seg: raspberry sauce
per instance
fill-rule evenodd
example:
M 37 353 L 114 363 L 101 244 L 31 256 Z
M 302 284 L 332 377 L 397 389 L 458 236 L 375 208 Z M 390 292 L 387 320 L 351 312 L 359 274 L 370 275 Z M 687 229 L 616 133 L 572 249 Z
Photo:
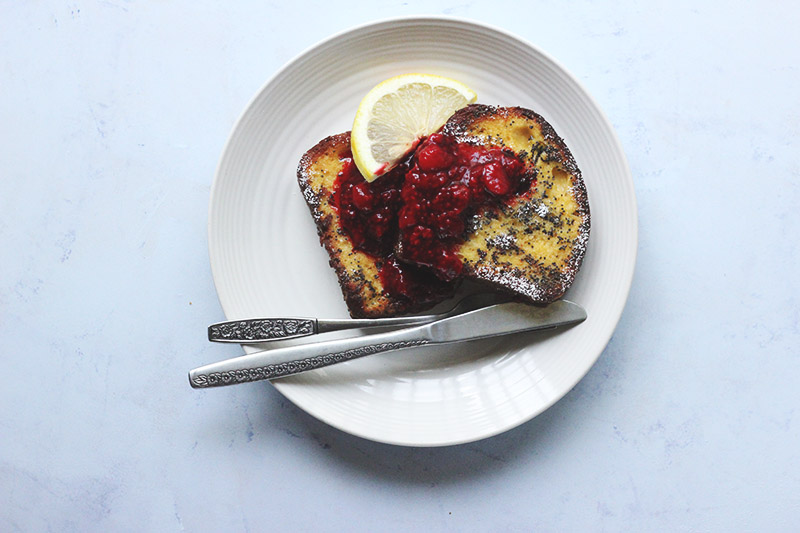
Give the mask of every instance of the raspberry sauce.
M 454 280 L 461 273 L 462 262 L 455 252 L 457 245 L 464 242 L 467 219 L 485 205 L 502 202 L 519 192 L 525 184 L 522 162 L 511 152 L 458 142 L 454 138 L 438 133 L 432 135 L 420 145 L 412 159 L 401 190 L 402 205 L 398 214 L 398 248 L 400 259 L 431 268 L 441 280 Z
M 343 166 L 337 177 L 334 202 L 338 210 L 341 223 L 356 249 L 378 257 L 388 256 L 394 249 L 397 236 L 397 214 L 401 206 L 401 191 L 405 170 L 403 163 L 371 183 L 366 181 L 360 173 L 350 156 L 343 160 Z
M 372 183 L 367 182 L 359 172 L 351 157 L 343 158 L 343 166 L 337 177 L 333 204 L 338 211 L 342 226 L 350 238 L 355 248 L 378 259 L 379 275 L 386 294 L 422 304 L 435 301 L 449 293 L 451 285 L 440 280 L 431 272 L 398 260 L 395 251 L 398 233 L 397 214 L 401 206 L 401 192 L 408 161 L 402 163 Z
M 530 181 L 518 156 L 509 151 L 459 142 L 447 135 L 436 133 L 426 139 L 399 165 L 371 183 L 364 180 L 350 157 L 345 158 L 343 167 L 337 178 L 334 201 L 344 228 L 356 249 L 382 259 L 381 278 L 387 293 L 414 298 L 420 292 L 432 291 L 459 277 L 463 263 L 454 250 L 466 239 L 467 219 L 485 205 L 502 203 L 529 187 Z

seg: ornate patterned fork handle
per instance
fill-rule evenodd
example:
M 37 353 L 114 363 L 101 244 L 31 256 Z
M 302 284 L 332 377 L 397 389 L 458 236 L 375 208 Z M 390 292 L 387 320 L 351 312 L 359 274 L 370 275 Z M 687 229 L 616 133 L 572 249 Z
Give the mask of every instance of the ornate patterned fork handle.
M 208 326 L 208 341 L 240 343 L 254 342 L 301 337 L 317 333 L 317 321 L 313 319 L 295 318 L 266 318 L 262 319 L 253 319 L 224 322 Z
M 445 315 L 423 315 L 417 316 L 370 319 L 319 319 L 297 318 L 265 318 L 238 320 L 214 324 L 208 327 L 208 340 L 215 342 L 242 343 L 255 343 L 281 339 L 288 339 L 335 331 L 363 328 L 371 328 L 384 326 L 400 326 L 405 327 L 429 323 Z

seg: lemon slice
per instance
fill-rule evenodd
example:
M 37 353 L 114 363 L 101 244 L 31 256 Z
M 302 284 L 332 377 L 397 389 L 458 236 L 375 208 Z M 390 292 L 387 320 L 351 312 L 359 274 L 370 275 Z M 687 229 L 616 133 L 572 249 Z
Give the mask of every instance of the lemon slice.
M 366 180 L 370 182 L 391 169 L 418 143 L 419 139 L 437 131 L 455 111 L 477 100 L 477 94 L 461 82 L 440 76 L 425 74 L 405 74 L 388 79 L 374 87 L 362 100 L 357 111 L 351 133 L 351 146 L 354 162 Z

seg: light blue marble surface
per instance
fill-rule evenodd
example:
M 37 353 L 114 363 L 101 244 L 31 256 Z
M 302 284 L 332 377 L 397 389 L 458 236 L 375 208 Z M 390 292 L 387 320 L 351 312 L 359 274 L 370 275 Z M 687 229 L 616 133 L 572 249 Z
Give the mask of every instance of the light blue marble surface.
M 108 1 L 0 2 L 0 339 L 3 379 L 0 397 L 0 531 L 797 531 L 800 526 L 800 294 L 799 287 L 800 181 L 800 9 L 792 2 L 571 2 L 493 3 L 395 2 L 382 8 L 365 1 L 295 5 L 288 2 Z M 481 442 L 449 448 L 415 449 L 376 444 L 333 430 L 297 409 L 265 383 L 200 393 L 187 387 L 187 369 L 232 355 L 232 348 L 206 343 L 205 325 L 223 318 L 210 275 L 206 241 L 207 205 L 215 165 L 234 122 L 252 96 L 285 61 L 335 31 L 390 15 L 449 14 L 499 25 L 553 54 L 586 85 L 612 121 L 629 158 L 639 203 L 640 243 L 636 274 L 626 310 L 612 341 L 585 379 L 552 409 L 515 430 Z

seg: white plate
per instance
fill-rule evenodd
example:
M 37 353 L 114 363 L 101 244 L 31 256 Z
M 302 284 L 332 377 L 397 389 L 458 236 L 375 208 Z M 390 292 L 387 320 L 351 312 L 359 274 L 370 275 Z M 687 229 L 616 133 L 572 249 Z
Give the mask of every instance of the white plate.
M 211 196 L 209 220 L 210 261 L 218 294 L 228 320 L 254 316 L 290 316 L 347 317 L 346 307 L 296 180 L 296 167 L 303 152 L 328 135 L 349 130 L 360 98 L 376 83 L 403 72 L 430 72 L 458 79 L 477 91 L 479 103 L 526 106 L 542 114 L 568 143 L 584 175 L 591 209 L 592 231 L 584 265 L 567 297 L 588 309 L 587 321 L 558 335 L 533 335 L 454 346 L 434 353 L 414 350 L 379 355 L 277 381 L 274 387 L 303 410 L 337 428 L 376 441 L 405 445 L 430 446 L 463 443 L 495 435 L 535 417 L 567 393 L 588 371 L 606 346 L 623 310 L 632 279 L 637 246 L 636 202 L 629 168 L 614 131 L 593 99 L 567 71 L 541 50 L 501 30 L 462 20 L 426 17 L 394 19 L 355 28 L 321 42 L 287 64 L 258 93 L 236 124 L 220 161 Z

